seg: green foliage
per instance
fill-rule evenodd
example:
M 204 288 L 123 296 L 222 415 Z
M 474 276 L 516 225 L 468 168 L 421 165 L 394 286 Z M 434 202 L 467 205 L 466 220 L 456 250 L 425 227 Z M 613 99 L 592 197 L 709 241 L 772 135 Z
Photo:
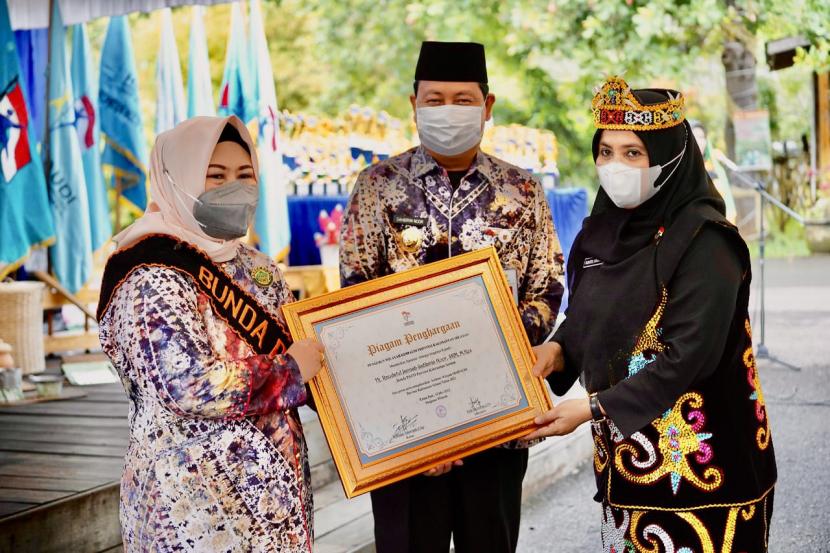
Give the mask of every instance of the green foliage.
M 785 258 L 809 256 L 810 254 L 805 237 L 805 229 L 793 220 L 789 218 L 784 224 L 783 230 L 776 232 L 772 229 L 768 229 L 768 234 L 765 246 L 765 258 Z M 760 258 L 760 244 L 756 239 L 748 243 L 751 257 L 754 259 Z M 768 208 L 767 213 L 768 216 L 774 213 L 775 208 Z
M 588 106 L 595 86 L 608 74 L 623 74 L 633 86 L 672 86 L 685 91 L 690 99 L 690 115 L 703 120 L 713 130 L 722 129 L 727 111 L 720 54 L 724 40 L 737 36 L 754 42 L 761 74 L 765 73 L 762 47 L 765 40 L 801 33 L 818 45 L 810 54 L 799 57 L 801 64 L 817 66 L 828 46 L 830 9 L 824 0 L 736 2 L 733 9 L 720 0 L 417 0 L 338 0 L 310 0 L 302 4 L 302 11 L 314 18 L 318 56 L 333 82 L 311 106 L 330 113 L 340 111 L 353 102 L 364 103 L 402 117 L 409 115 L 408 95 L 420 40 L 477 40 L 487 47 L 491 88 L 498 98 L 494 115 L 499 123 L 515 122 L 554 130 L 560 141 L 560 166 L 565 182 L 594 187 L 594 175 L 590 155 L 590 139 L 593 129 Z M 802 100 L 806 82 L 803 73 L 791 72 L 792 79 L 774 77 L 766 87 L 765 105 L 779 107 L 774 101 Z M 804 118 L 795 109 L 782 116 L 791 118 L 779 127 L 793 137 L 803 132 Z M 799 91 L 788 84 L 796 81 Z

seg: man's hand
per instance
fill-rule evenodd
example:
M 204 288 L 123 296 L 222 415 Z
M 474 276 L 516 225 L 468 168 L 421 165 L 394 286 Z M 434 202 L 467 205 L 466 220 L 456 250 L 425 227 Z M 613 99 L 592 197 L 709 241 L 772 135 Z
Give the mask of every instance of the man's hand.
M 589 399 L 585 398 L 568 400 L 561 402 L 549 411 L 536 418 L 534 422 L 540 427 L 524 438 L 528 440 L 552 436 L 565 435 L 574 431 L 579 425 L 592 419 L 589 403 Z
M 553 372 L 560 372 L 564 370 L 565 362 L 562 348 L 559 343 L 551 341 L 532 348 L 537 359 L 532 369 L 533 375 L 539 377 L 547 377 Z
M 423 473 L 424 476 L 440 476 L 446 474 L 451 471 L 453 467 L 463 466 L 463 460 L 458 460 L 453 462 L 443 464 L 433 468 Z

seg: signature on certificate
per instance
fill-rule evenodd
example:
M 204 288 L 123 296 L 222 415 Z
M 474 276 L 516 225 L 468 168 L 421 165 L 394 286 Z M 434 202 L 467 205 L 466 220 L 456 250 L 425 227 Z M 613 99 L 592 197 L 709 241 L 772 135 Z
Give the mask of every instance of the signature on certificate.
M 394 435 L 399 436 L 404 435 L 414 430 L 417 423 L 418 415 L 412 416 L 406 416 L 400 415 L 400 422 L 394 424 L 393 427 Z

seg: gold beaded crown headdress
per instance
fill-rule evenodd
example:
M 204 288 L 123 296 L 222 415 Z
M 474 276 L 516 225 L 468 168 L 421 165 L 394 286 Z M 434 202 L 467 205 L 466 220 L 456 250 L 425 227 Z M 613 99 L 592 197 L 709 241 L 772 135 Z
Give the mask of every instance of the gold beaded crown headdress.
M 611 76 L 605 82 L 597 91 L 592 101 L 592 109 L 596 128 L 601 129 L 643 131 L 663 129 L 673 127 L 682 123 L 685 118 L 684 113 L 685 99 L 680 92 L 666 91 L 668 97 L 667 101 L 656 104 L 642 105 L 633 94 L 630 87 L 621 77 Z

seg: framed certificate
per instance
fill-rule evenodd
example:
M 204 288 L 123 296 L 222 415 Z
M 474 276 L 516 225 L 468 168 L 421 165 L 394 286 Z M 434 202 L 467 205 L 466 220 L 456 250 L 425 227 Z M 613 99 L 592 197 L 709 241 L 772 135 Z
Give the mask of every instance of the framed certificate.
M 527 434 L 534 427 L 533 418 L 552 406 L 544 382 L 530 373 L 534 358 L 508 284 L 494 249 L 487 248 L 377 279 L 282 307 L 294 340 L 315 336 L 325 348 L 325 366 L 310 384 L 321 422 L 347 497 L 358 495 Z

